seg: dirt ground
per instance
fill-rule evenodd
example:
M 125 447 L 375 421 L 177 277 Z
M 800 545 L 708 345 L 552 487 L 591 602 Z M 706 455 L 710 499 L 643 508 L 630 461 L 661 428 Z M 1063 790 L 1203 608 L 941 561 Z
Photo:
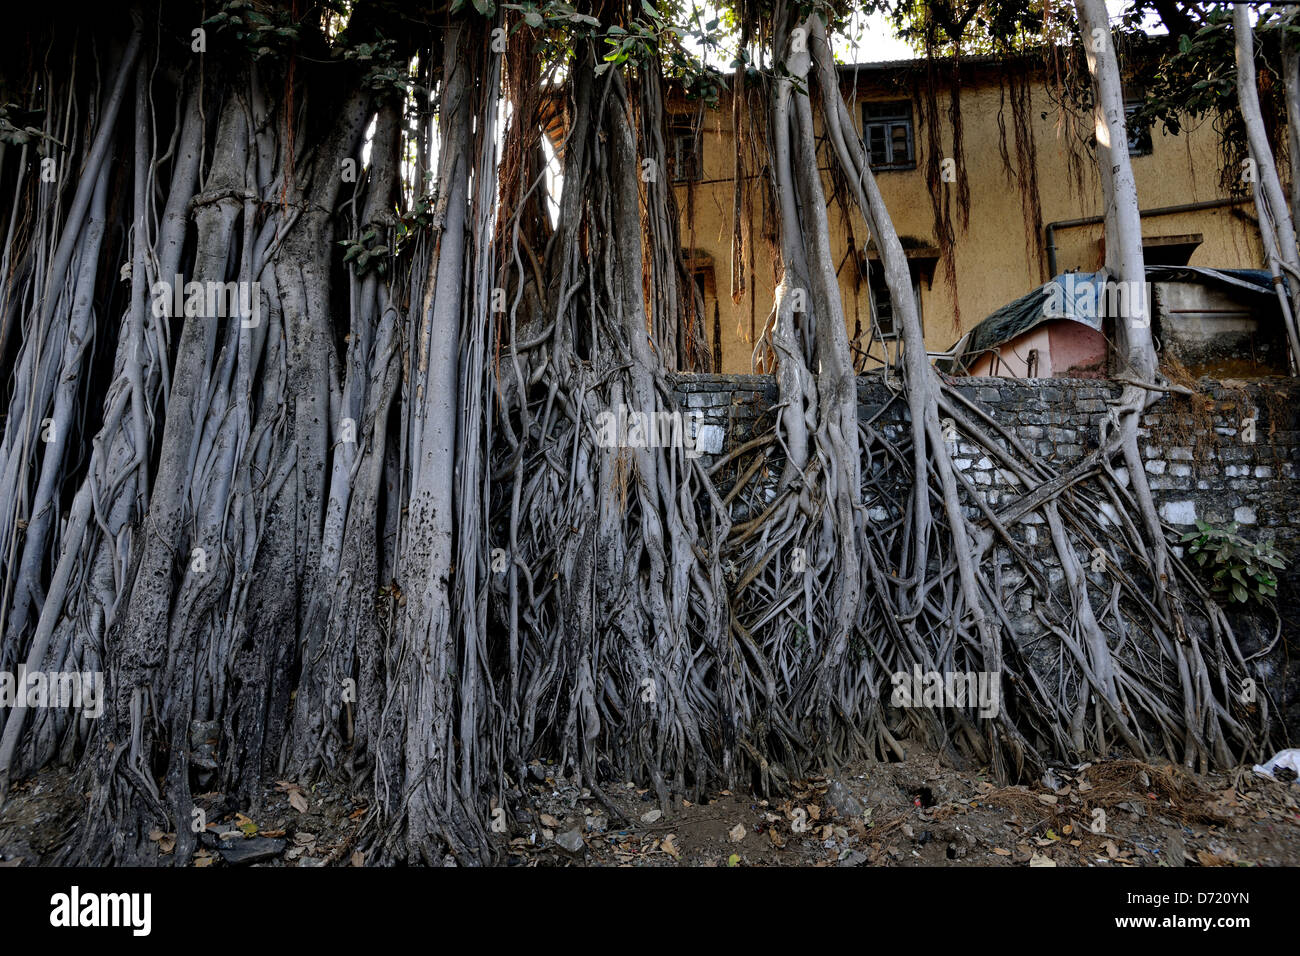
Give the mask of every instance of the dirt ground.
M 1300 785 L 1267 779 L 1247 768 L 1201 778 L 1177 768 L 1117 759 L 1058 770 L 1035 786 L 998 787 L 983 773 L 948 769 L 934 755 L 917 755 L 901 763 L 867 764 L 796 782 L 788 795 L 772 798 L 722 791 L 697 804 L 676 796 L 665 815 L 650 792 L 625 783 L 605 784 L 606 801 L 566 780 L 544 762 L 535 762 L 512 813 L 494 813 L 496 840 L 502 864 L 532 866 L 1256 866 L 1300 865 Z M 242 808 L 221 793 L 206 793 L 195 799 L 208 824 L 193 866 L 364 866 L 365 854 L 355 848 L 368 818 L 368 798 L 322 783 L 307 787 L 283 780 L 268 791 L 260 807 Z M 0 867 L 49 863 L 85 805 L 65 773 L 48 771 L 13 786 L 0 816 Z M 153 831 L 160 864 L 174 851 L 175 834 Z

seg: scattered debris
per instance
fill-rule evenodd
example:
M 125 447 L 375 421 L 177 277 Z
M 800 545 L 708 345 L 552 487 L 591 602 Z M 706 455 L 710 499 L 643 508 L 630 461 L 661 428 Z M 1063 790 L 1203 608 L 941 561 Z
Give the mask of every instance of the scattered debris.
M 1198 776 L 1178 766 L 1120 759 L 1060 767 L 1034 784 L 999 785 L 985 770 L 953 770 L 932 754 L 918 753 L 901 762 L 842 767 L 836 776 L 808 775 L 769 795 L 723 791 L 670 793 L 672 833 L 653 790 L 615 779 L 588 780 L 542 760 L 519 780 L 509 780 L 498 801 L 511 827 L 498 843 L 499 863 L 520 866 L 614 865 L 619 866 L 1090 866 L 1094 867 L 1300 865 L 1300 789 L 1245 766 L 1229 773 Z M 255 808 L 221 792 L 195 794 L 208 823 L 189 865 L 197 867 L 245 865 L 277 867 L 374 866 L 376 847 L 359 839 L 369 800 L 323 781 L 312 784 L 281 781 L 269 788 Z M 70 775 L 54 769 L 12 785 L 0 817 L 0 865 L 49 865 L 85 805 Z M 180 841 L 160 819 L 148 836 L 160 856 L 172 863 Z
M 1263 765 L 1256 765 L 1252 768 L 1256 773 L 1286 782 L 1295 782 L 1300 774 L 1300 749 L 1291 748 L 1281 751 Z
M 844 783 L 839 779 L 834 779 L 829 782 L 826 792 L 826 803 L 837 812 L 842 819 L 852 819 L 860 817 L 863 812 L 863 806 Z
M 286 840 L 279 838 L 256 837 L 237 839 L 220 839 L 209 830 L 200 835 L 202 842 L 211 849 L 215 849 L 224 861 L 230 865 L 248 864 L 272 859 L 281 855 L 286 849 Z
M 581 851 L 585 845 L 581 831 L 576 827 L 559 834 L 555 839 L 556 845 L 570 853 L 576 853 Z

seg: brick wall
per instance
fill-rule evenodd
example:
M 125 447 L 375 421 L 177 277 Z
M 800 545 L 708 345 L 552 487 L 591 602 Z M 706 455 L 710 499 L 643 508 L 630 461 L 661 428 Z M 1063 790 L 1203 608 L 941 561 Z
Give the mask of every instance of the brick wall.
M 1197 517 L 1216 525 L 1234 521 L 1285 546 L 1300 537 L 1300 489 L 1296 467 L 1300 457 L 1300 386 L 1284 379 L 1210 384 L 1198 399 L 1170 395 L 1142 420 L 1147 475 L 1163 518 L 1174 526 L 1191 526 Z M 1120 395 L 1119 384 L 1098 380 L 1025 380 L 972 378 L 959 381 L 958 391 L 977 402 L 1043 460 L 1062 470 L 1094 450 L 1108 401 Z M 697 446 L 709 459 L 772 426 L 777 390 L 770 376 L 706 375 L 679 378 L 675 387 L 684 410 L 698 410 L 704 415 Z M 906 408 L 900 401 L 890 402 L 891 392 L 879 376 L 859 379 L 859 419 L 872 420 L 888 436 L 900 435 L 906 423 Z M 993 505 L 1013 489 L 1006 475 L 974 447 L 958 441 L 954 460 Z M 1245 419 L 1255 416 L 1254 441 L 1242 432 Z
M 1300 459 L 1300 385 L 1286 378 L 1201 384 L 1198 396 L 1166 396 L 1141 422 L 1146 471 L 1161 517 L 1177 531 L 1190 530 L 1198 518 L 1220 527 L 1235 520 L 1248 538 L 1274 541 L 1291 564 L 1281 576 L 1278 603 L 1289 651 L 1280 647 L 1260 666 L 1271 690 L 1288 715 L 1292 733 L 1300 732 L 1300 672 L 1289 663 L 1300 651 L 1300 491 L 1296 467 Z M 1121 385 L 1103 380 L 1025 380 L 970 378 L 958 380 L 957 390 L 980 405 L 1039 459 L 1062 471 L 1095 449 L 1108 401 L 1120 395 Z M 703 413 L 697 446 L 708 460 L 772 427 L 777 391 L 771 376 L 682 376 L 675 385 L 683 408 Z M 1016 479 L 959 436 L 953 461 L 990 506 L 999 507 L 1017 494 Z M 906 436 L 906 406 L 878 375 L 859 379 L 859 417 L 890 439 Z M 873 488 L 866 501 L 872 521 L 900 520 L 906 488 L 900 479 L 893 483 L 884 460 L 877 462 Z M 1012 529 L 1012 536 L 1039 559 L 1053 590 L 1064 581 L 1040 516 L 1031 514 Z M 1015 629 L 1028 638 L 1037 628 L 1033 590 L 1013 566 L 1003 577 L 1007 609 Z M 1229 609 L 1234 628 L 1246 653 L 1271 640 L 1276 624 L 1271 614 L 1237 607 Z M 1109 503 L 1099 502 L 1099 508 L 1111 520 L 1120 520 Z M 1101 574 L 1089 573 L 1099 587 L 1106 586 Z

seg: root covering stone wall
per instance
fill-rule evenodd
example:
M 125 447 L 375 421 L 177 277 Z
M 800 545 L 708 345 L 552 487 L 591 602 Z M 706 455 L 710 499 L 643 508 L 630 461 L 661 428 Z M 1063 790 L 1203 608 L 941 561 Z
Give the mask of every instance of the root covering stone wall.
M 1160 514 L 1174 534 L 1194 529 L 1197 518 L 1219 527 L 1235 521 L 1248 539 L 1274 541 L 1290 564 L 1281 576 L 1277 605 L 1285 641 L 1258 663 L 1258 671 L 1286 714 L 1293 736 L 1300 730 L 1300 670 L 1291 664 L 1300 647 L 1300 385 L 1288 378 L 1198 383 L 1196 396 L 1169 396 L 1153 407 L 1141 425 L 1147 474 Z M 952 380 L 959 393 L 980 404 L 996 422 L 1052 467 L 1062 472 L 1095 449 L 1109 402 L 1122 391 L 1118 383 L 1102 380 L 963 378 Z M 773 426 L 777 389 L 771 377 L 748 375 L 702 375 L 677 378 L 676 391 L 684 411 L 699 412 L 697 446 L 709 463 Z M 891 440 L 908 438 L 906 404 L 881 374 L 858 379 L 859 420 Z M 995 510 L 1017 494 L 1017 479 L 959 436 L 954 439 L 954 461 L 974 491 Z M 1035 589 L 1009 566 L 1003 585 L 1005 611 L 1015 631 L 1030 644 L 1039 625 L 1034 611 Z M 1246 654 L 1272 642 L 1278 627 L 1272 612 L 1235 606 L 1227 610 Z M 1042 517 L 1032 513 L 1011 530 L 1019 545 L 1042 554 L 1042 568 L 1053 591 L 1064 584 L 1062 573 L 1048 544 Z M 902 520 L 903 488 L 898 493 L 867 498 L 871 520 L 883 523 Z M 888 462 L 883 456 L 869 464 L 879 487 L 890 488 Z M 1101 594 L 1108 588 L 1105 571 L 1089 568 L 1089 579 Z M 1097 507 L 1112 520 L 1124 520 L 1109 502 L 1097 501 Z M 969 501 L 972 517 L 981 513 L 977 503 Z
M 1300 459 L 1300 386 L 1284 378 L 1245 382 L 1201 383 L 1198 397 L 1170 396 L 1153 408 L 1143 421 L 1148 477 L 1163 518 L 1176 528 L 1191 527 L 1197 518 L 1219 525 L 1236 520 L 1245 531 L 1271 538 L 1284 548 L 1300 539 L 1300 486 L 1297 482 Z M 1119 384 L 1100 380 L 968 378 L 954 380 L 958 391 L 982 404 L 997 421 L 1053 466 L 1063 470 L 1096 448 L 1099 425 L 1106 415 L 1107 401 L 1119 395 Z M 698 446 L 708 460 L 772 426 L 776 387 L 769 375 L 701 375 L 678 378 L 675 388 L 684 410 L 696 410 L 703 414 Z M 890 436 L 901 435 L 907 412 L 880 375 L 859 379 L 859 417 Z M 955 461 L 993 506 L 1014 489 L 1006 476 L 975 448 L 958 440 Z

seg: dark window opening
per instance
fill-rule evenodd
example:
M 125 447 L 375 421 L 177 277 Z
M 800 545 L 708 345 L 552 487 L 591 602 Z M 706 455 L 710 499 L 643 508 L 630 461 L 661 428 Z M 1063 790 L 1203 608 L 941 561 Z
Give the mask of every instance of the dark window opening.
M 886 282 L 882 263 L 877 259 L 871 259 L 868 266 L 868 280 L 870 288 L 870 302 L 872 319 L 878 335 L 882 338 L 896 338 L 899 334 L 889 290 Z M 911 285 L 917 314 L 923 329 L 924 325 L 920 289 L 921 277 L 917 263 L 910 263 Z
M 872 168 L 878 170 L 912 169 L 916 166 L 911 102 L 899 101 L 884 103 L 864 103 L 864 142 L 868 152 Z
M 672 178 L 675 182 L 698 181 L 702 175 L 702 162 L 700 137 L 693 121 L 685 117 L 672 119 L 669 126 L 669 158 Z
M 688 328 L 702 334 L 704 340 L 696 342 L 700 353 L 694 360 L 698 365 L 693 371 L 722 372 L 721 325 L 713 265 L 706 255 L 701 254 L 691 255 L 683 249 L 683 260 L 691 280 L 689 300 L 686 304 Z M 683 363 L 688 362 L 688 357 L 683 355 Z
M 1130 156 L 1146 156 L 1152 153 L 1153 145 L 1151 128 L 1150 124 L 1137 122 L 1137 114 L 1142 104 L 1138 102 L 1131 102 L 1125 104 L 1125 120 L 1128 148 Z

